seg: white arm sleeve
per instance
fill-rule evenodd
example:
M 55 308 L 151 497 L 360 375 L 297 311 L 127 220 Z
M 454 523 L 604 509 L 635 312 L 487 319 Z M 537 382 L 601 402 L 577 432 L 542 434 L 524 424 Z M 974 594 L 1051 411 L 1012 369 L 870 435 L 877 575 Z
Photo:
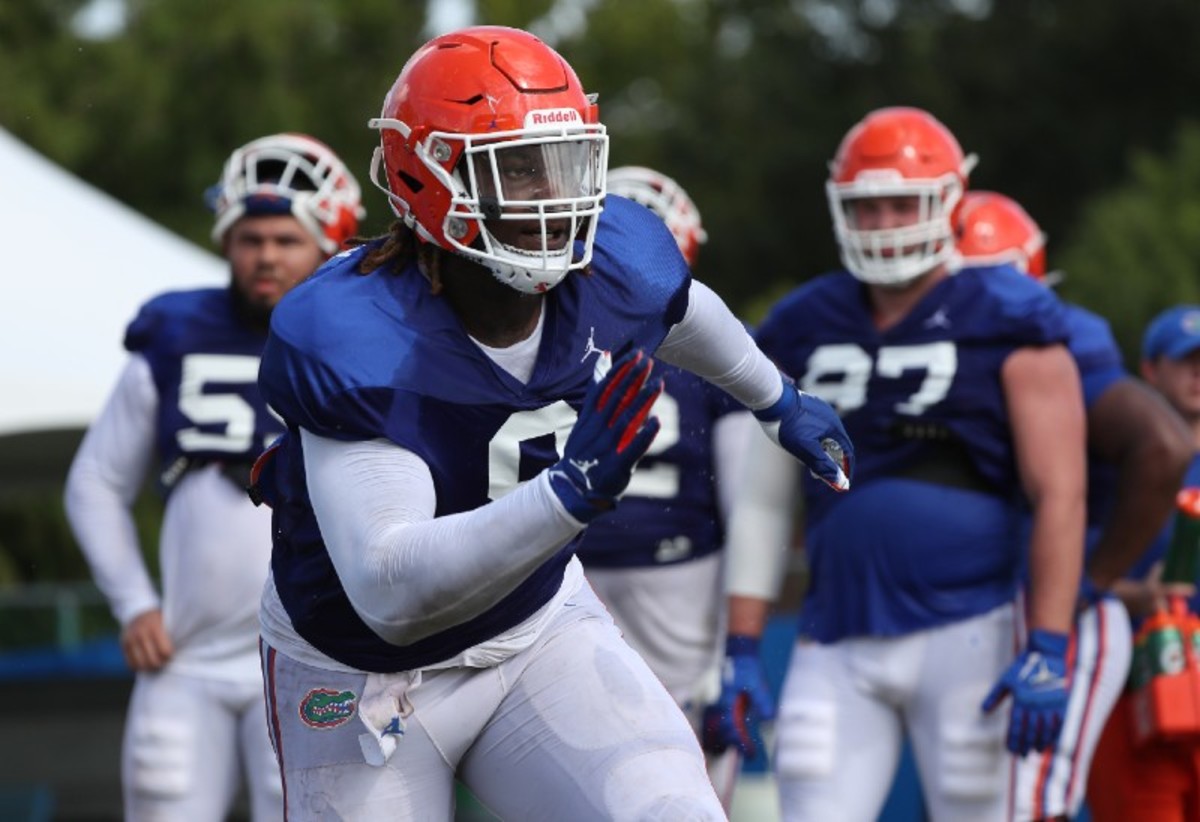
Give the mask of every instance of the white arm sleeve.
M 782 392 L 782 382 L 777 368 L 760 350 L 741 322 L 709 287 L 693 279 L 689 291 L 689 302 L 683 319 L 671 329 L 655 355 L 665 361 L 690 371 L 723 389 L 751 410 L 766 408 L 778 400 Z
M 749 442 L 743 446 L 745 452 L 726 537 L 726 594 L 733 595 L 773 601 L 777 598 L 784 574 L 792 529 L 792 518 L 801 466 L 793 457 L 773 442 L 760 427 L 750 430 Z
M 158 399 L 148 362 L 136 354 L 128 362 L 106 404 L 88 430 L 72 462 L 65 485 L 64 500 L 67 519 L 91 569 L 98 588 L 105 595 L 116 618 L 122 626 L 141 613 L 159 607 L 160 600 L 143 560 L 131 507 L 138 494 L 153 458 Z
M 470 511 L 435 518 L 436 494 L 427 464 L 413 453 L 384 440 L 345 442 L 324 438 L 302 429 L 301 434 L 309 493 L 326 547 L 351 604 L 364 622 L 383 639 L 394 644 L 409 644 L 479 615 L 505 597 L 582 528 L 561 506 L 544 472 L 498 500 Z
M 738 488 L 741 482 L 750 439 L 761 430 L 757 420 L 746 410 L 726 414 L 717 419 L 713 428 L 713 459 L 716 484 L 718 510 L 722 521 L 726 525 L 730 522 Z

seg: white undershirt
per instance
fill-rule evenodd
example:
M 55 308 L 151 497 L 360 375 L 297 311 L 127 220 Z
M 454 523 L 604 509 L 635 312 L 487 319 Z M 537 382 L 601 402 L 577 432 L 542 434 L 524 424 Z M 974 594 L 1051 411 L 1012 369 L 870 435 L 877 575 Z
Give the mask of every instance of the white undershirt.
M 141 355 L 133 355 L 128 362 L 99 416 L 90 426 L 74 458 L 66 482 L 64 501 L 68 520 L 96 581 L 122 627 L 137 615 L 161 606 L 165 627 L 176 650 L 168 670 L 223 681 L 255 682 L 261 679 L 258 657 L 258 602 L 267 573 L 270 554 L 270 511 L 252 506 L 244 492 L 222 476 L 216 465 L 186 473 L 172 491 L 166 506 L 158 545 L 163 589 L 161 600 L 143 559 L 131 508 L 155 459 L 155 427 L 159 400 L 149 365 Z
M 471 336 L 471 340 L 495 363 L 513 376 L 523 384 L 527 384 L 532 375 L 543 332 L 545 311 L 543 306 L 539 313 L 536 326 L 529 337 L 508 347 L 501 348 L 489 346 Z

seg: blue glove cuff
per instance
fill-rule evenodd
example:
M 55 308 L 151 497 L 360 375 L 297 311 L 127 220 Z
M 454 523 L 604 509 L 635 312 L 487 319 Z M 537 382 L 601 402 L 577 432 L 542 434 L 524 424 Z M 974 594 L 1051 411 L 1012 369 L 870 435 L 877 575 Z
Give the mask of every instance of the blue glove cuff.
M 1043 654 L 1065 658 L 1069 640 L 1069 636 L 1063 633 L 1040 629 L 1029 630 L 1028 641 L 1028 650 L 1036 651 Z
M 775 403 L 765 408 L 753 411 L 754 416 L 759 420 L 765 422 L 774 422 L 785 418 L 799 403 L 799 393 L 791 382 L 781 374 L 782 386 L 781 396 Z
M 725 648 L 726 656 L 752 656 L 757 655 L 759 646 L 759 638 L 743 635 L 733 634 L 727 636 Z

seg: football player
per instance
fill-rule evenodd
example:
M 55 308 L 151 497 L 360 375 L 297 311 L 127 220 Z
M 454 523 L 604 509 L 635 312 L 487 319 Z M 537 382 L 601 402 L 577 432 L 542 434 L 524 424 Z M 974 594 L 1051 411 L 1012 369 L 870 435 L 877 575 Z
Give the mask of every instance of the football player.
M 1144 822 L 1171 822 L 1197 819 L 1200 812 L 1200 744 L 1188 739 L 1149 739 L 1139 742 L 1135 728 L 1147 719 L 1138 715 L 1131 692 L 1122 693 L 1101 734 L 1088 781 L 1087 796 L 1092 818 L 1098 822 L 1120 822 L 1131 818 Z M 1182 416 L 1189 430 L 1194 455 L 1182 481 L 1183 487 L 1200 487 L 1200 305 L 1176 305 L 1156 315 L 1146 327 L 1142 341 L 1140 375 Z M 1187 597 L 1189 612 L 1200 613 L 1200 602 L 1196 595 L 1196 582 L 1163 582 L 1164 564 L 1176 520 L 1171 520 L 1128 574 L 1112 587 L 1126 606 L 1136 629 L 1144 619 L 1168 608 L 1167 596 Z
M 126 819 L 220 820 L 225 818 L 244 779 L 254 820 L 282 818 L 281 783 L 266 727 L 258 641 L 257 605 L 266 576 L 270 549 L 270 516 L 248 503 L 245 490 L 252 461 L 284 426 L 267 408 L 256 382 L 270 314 L 283 296 L 352 236 L 363 213 L 358 185 L 335 154 L 321 142 L 301 134 L 275 134 L 234 150 L 209 198 L 217 214 L 212 236 L 230 265 L 229 287 L 164 293 L 144 304 L 128 327 L 124 342 L 131 355 L 100 415 L 90 427 L 72 463 L 64 494 L 68 521 L 121 627 L 121 648 L 136 677 L 126 724 L 121 768 Z M 158 549 L 163 576 L 161 593 L 146 570 L 130 508 L 152 463 L 166 503 Z
M 754 417 L 722 390 L 682 369 L 664 364 L 658 372 L 665 385 L 651 412 L 660 420 L 660 432 L 634 474 L 616 510 L 594 521 L 584 533 L 577 552 L 590 582 L 628 642 L 643 657 L 700 734 L 703 708 L 717 697 L 724 630 L 722 573 L 724 528 L 749 435 L 754 431 Z M 660 172 L 645 167 L 625 166 L 609 171 L 607 191 L 645 205 L 666 223 L 690 268 L 694 270 L 706 236 L 698 209 L 681 185 Z M 718 754 L 706 753 L 710 778 L 728 811 L 740 764 L 737 748 Z
M 274 507 L 275 547 L 262 612 L 270 723 L 282 763 L 288 819 L 451 819 L 455 777 L 502 819 L 724 819 L 693 732 L 670 695 L 621 635 L 585 580 L 575 549 L 585 524 L 612 508 L 660 426 L 649 410 L 662 389 L 649 352 L 704 376 L 750 408 L 779 441 L 836 489 L 848 488 L 853 450 L 830 406 L 788 385 L 717 295 L 693 279 L 668 229 L 650 210 L 617 196 L 604 203 L 608 139 L 594 103 L 567 62 L 543 42 L 521 30 L 480 25 L 436 37 L 407 60 L 372 125 L 382 133 L 374 164 L 398 219 L 386 235 L 332 261 L 292 292 L 274 315 L 259 382 L 268 401 L 287 423 L 287 435 L 260 465 L 254 488 Z
M 776 719 L 776 771 L 784 819 L 874 820 L 884 804 L 908 733 L 931 819 L 1003 819 L 1009 782 L 1004 746 L 1020 754 L 1052 746 L 1067 703 L 1067 648 L 1081 569 L 1084 521 L 1084 412 L 1062 307 L 1050 291 L 1012 269 L 964 269 L 954 272 L 956 217 L 974 160 L 941 122 L 920 108 L 890 107 L 873 111 L 846 133 L 831 164 L 827 192 L 844 269 L 804 283 L 774 306 L 756 334 L 760 347 L 803 387 L 833 403 L 855 441 L 858 464 L 853 492 L 835 497 L 804 484 L 805 544 L 811 576 Z M 747 456 L 756 467 L 740 490 L 730 528 L 730 633 L 753 647 L 777 584 L 778 552 L 787 542 L 795 473 L 767 450 Z M 1027 545 L 1031 556 L 1028 631 L 1017 633 L 1015 569 Z M 746 654 L 739 675 L 726 680 L 723 702 L 755 692 L 757 658 Z M 724 729 L 731 743 L 745 735 L 735 715 Z M 1032 512 L 1032 535 L 1027 534 L 1026 505 Z
M 1120 351 L 1104 319 L 1078 305 L 1065 304 L 1070 337 L 1067 344 L 1081 374 L 1088 429 L 1087 569 L 1081 581 L 1081 601 L 1071 640 L 1070 697 L 1058 741 L 1051 749 L 1016 758 L 1012 818 L 1019 821 L 1075 817 L 1082 806 L 1090 763 L 1105 722 L 1124 686 L 1132 654 L 1130 623 L 1119 601 L 1106 591 L 1139 560 L 1166 522 L 1194 449 L 1182 420 L 1147 387 L 1124 370 Z M 996 192 L 967 192 L 959 214 L 958 247 L 966 265 L 1010 265 L 1039 281 L 1051 285 L 1058 277 L 1046 273 L 1044 234 L 1018 202 Z

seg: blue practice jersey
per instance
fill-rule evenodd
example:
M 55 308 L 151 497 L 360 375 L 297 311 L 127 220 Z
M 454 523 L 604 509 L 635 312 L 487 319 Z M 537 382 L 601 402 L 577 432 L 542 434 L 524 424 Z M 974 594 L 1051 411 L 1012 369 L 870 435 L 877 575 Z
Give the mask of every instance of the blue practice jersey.
M 284 430 L 281 421 L 270 413 L 257 385 L 259 361 L 267 334 L 238 320 L 229 289 L 214 288 L 166 293 L 147 302 L 126 329 L 125 348 L 144 357 L 149 364 L 159 399 L 156 440 L 160 461 L 160 484 L 168 489 L 188 467 L 215 462 L 225 465 L 249 466 L 266 445 Z
M 725 525 L 720 520 L 714 472 L 713 433 L 714 423 L 726 414 L 745 408 L 722 390 L 684 370 L 658 362 L 654 374 L 664 378 L 665 389 L 653 409 L 662 426 L 650 450 L 640 463 L 616 509 L 590 523 L 577 552 L 587 567 L 647 567 L 691 561 L 708 556 L 723 546 Z
M 263 393 L 293 431 L 299 426 L 323 437 L 347 440 L 386 439 L 418 455 L 429 466 L 437 495 L 436 517 L 471 510 L 503 495 L 557 461 L 592 379 L 597 357 L 629 343 L 653 352 L 686 311 L 690 274 L 663 222 L 647 210 L 619 197 L 610 197 L 599 224 L 590 275 L 574 273 L 545 295 L 542 339 L 531 379 L 524 385 L 497 365 L 468 337 L 445 300 L 433 294 L 414 264 L 399 274 L 380 271 L 364 276 L 356 271 L 365 249 L 341 254 L 288 294 L 274 313 L 261 374 Z M 382 672 L 409 670 L 447 659 L 522 622 L 554 595 L 576 544 L 569 544 L 493 607 L 477 617 L 408 646 L 388 644 L 362 623 L 348 601 L 320 536 L 306 488 L 299 436 L 288 436 L 277 460 L 273 568 L 276 589 L 297 633 L 329 657 L 359 669 Z
M 810 562 L 810 587 L 801 614 L 801 632 L 825 643 L 852 636 L 903 634 L 983 613 L 1013 598 L 1022 544 L 1021 494 L 1001 378 L 1002 365 L 1017 348 L 1065 342 L 1067 334 L 1063 307 L 1050 291 L 1010 267 L 966 268 L 938 283 L 900 323 L 882 332 L 876 329 L 864 286 L 845 271 L 820 277 L 794 291 L 774 308 L 757 334 L 761 347 L 806 390 L 827 399 L 839 412 L 857 451 L 854 482 L 850 492 L 836 495 L 806 476 L 806 547 Z
M 1070 337 L 1068 347 L 1078 367 L 1082 382 L 1085 406 L 1089 411 L 1110 386 L 1130 376 L 1124 367 L 1121 353 L 1107 321 L 1098 315 L 1078 305 L 1067 303 L 1065 307 Z M 1117 479 L 1115 466 L 1089 452 L 1088 459 L 1088 491 L 1087 504 L 1088 546 L 1094 545 L 1115 501 Z

